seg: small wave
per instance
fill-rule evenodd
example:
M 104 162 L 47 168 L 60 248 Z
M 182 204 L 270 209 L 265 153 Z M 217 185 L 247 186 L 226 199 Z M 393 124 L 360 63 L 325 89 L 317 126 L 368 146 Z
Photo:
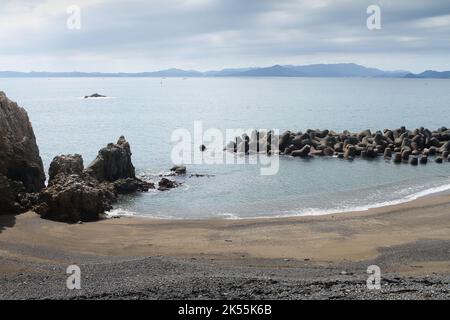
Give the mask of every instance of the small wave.
M 297 212 L 290 211 L 280 215 L 271 216 L 277 218 L 293 217 L 302 216 L 314 216 L 334 214 L 340 213 L 368 211 L 369 210 L 388 206 L 397 205 L 409 202 L 434 194 L 444 192 L 450 190 L 450 184 L 440 186 L 431 188 L 414 193 L 398 199 L 359 206 L 340 207 L 333 209 L 328 209 L 310 208 L 301 210 L 301 212 L 295 211 Z M 266 216 L 263 218 L 271 218 L 270 216 Z
M 124 217 L 137 216 L 138 214 L 138 213 L 124 209 L 120 208 L 117 208 L 105 213 L 108 218 L 120 217 Z
M 231 213 L 223 213 L 218 215 L 221 217 L 222 217 L 227 220 L 236 220 L 243 219 L 235 214 Z

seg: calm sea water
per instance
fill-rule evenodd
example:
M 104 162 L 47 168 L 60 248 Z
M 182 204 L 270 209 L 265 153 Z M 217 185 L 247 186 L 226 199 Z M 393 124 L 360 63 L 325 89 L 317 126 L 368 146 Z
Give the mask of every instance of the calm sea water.
M 304 130 L 311 128 L 326 128 L 336 130 L 352 130 L 394 128 L 404 125 L 411 128 L 425 126 L 431 129 L 450 125 L 450 80 L 385 79 L 283 78 L 122 79 L 0 79 L 0 88 L 29 112 L 46 168 L 56 154 L 82 153 L 86 165 L 94 159 L 99 149 L 124 134 L 131 144 L 134 163 L 139 173 L 154 176 L 167 171 L 171 166 L 171 133 L 178 128 L 193 130 L 194 121 L 202 120 L 205 128 L 256 128 Z M 114 213 L 176 218 L 203 218 L 212 217 L 227 218 L 319 214 L 372 207 L 405 201 L 450 187 L 450 164 L 438 165 L 430 162 L 427 166 L 394 165 L 381 160 L 351 162 L 326 158 L 303 160 L 286 157 L 281 159 L 279 174 L 272 176 L 261 176 L 258 165 L 188 165 L 188 172 L 215 175 L 208 178 L 179 178 L 183 185 L 178 189 L 167 192 L 156 191 L 124 198 L 117 204 Z M 107 95 L 111 99 L 95 99 L 85 100 L 80 97 L 96 92 Z

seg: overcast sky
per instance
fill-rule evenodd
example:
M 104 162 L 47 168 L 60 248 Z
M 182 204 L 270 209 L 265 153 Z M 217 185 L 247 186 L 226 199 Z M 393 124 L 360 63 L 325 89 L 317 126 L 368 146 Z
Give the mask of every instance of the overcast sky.
M 231 67 L 266 66 L 277 64 L 297 64 L 351 62 L 390 70 L 399 69 L 420 72 L 427 69 L 450 70 L 450 0 L 444 0 L 308 0 L 27 0 L 0 0 L 0 70 L 39 71 L 99 71 L 108 72 L 125 71 L 130 72 L 159 70 L 173 67 L 187 69 L 207 70 Z M 381 30 L 368 30 L 366 26 L 367 15 L 366 10 L 371 3 L 381 7 Z M 69 30 L 66 23 L 69 16 L 66 8 L 76 4 L 81 10 L 81 29 Z

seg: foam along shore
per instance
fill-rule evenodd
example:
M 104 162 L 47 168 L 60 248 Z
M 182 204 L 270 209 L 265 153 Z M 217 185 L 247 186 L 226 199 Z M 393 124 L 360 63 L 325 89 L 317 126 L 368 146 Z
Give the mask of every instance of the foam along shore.
M 400 251 L 407 256 L 408 263 L 402 266 L 403 261 L 394 261 L 389 268 L 397 272 L 421 272 L 428 273 L 433 268 L 437 269 L 450 266 L 450 196 L 447 192 L 402 204 L 372 209 L 361 212 L 352 212 L 322 216 L 295 217 L 280 219 L 253 219 L 233 220 L 215 219 L 193 220 L 174 220 L 134 218 L 109 219 L 94 223 L 74 224 L 67 224 L 41 219 L 33 212 L 15 216 L 14 227 L 6 227 L 4 222 L 7 216 L 0 217 L 2 228 L 0 235 L 4 256 L 10 256 L 29 261 L 64 259 L 56 252 L 66 252 L 69 256 L 83 254 L 99 259 L 158 256 L 182 258 L 210 259 L 228 261 L 234 264 L 241 264 L 247 259 L 289 259 L 303 261 L 307 259 L 314 263 L 338 264 L 347 261 L 357 262 L 375 259 L 382 254 L 384 248 L 399 246 L 411 246 L 407 251 Z M 414 246 L 424 238 L 442 243 L 439 248 L 447 249 L 433 256 L 431 252 L 426 253 L 429 257 L 425 264 L 422 255 L 423 251 L 414 250 Z M 415 269 L 409 265 L 424 265 L 424 269 Z M 35 249 L 31 252 L 24 249 L 31 246 Z
M 402 127 L 394 130 L 386 129 L 372 133 L 370 129 L 365 130 L 358 133 L 353 133 L 347 130 L 339 133 L 331 130 L 315 130 L 309 129 L 305 132 L 286 131 L 280 135 L 276 135 L 271 131 L 260 132 L 254 129 L 249 136 L 245 133 L 227 144 L 225 150 L 232 152 L 249 154 L 256 153 L 278 154 L 304 158 L 318 156 L 333 156 L 338 158 L 351 160 L 355 158 L 372 159 L 379 157 L 390 159 L 395 163 L 410 163 L 411 165 L 426 164 L 430 156 L 436 156 L 435 161 L 439 163 L 450 161 L 450 130 L 445 127 L 432 131 L 423 127 L 412 130 Z

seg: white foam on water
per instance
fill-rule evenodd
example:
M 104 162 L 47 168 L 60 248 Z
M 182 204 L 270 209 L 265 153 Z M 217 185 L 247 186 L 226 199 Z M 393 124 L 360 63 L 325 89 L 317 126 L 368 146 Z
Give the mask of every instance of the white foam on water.
M 398 199 L 387 201 L 374 203 L 360 206 L 348 206 L 338 207 L 334 209 L 326 209 L 314 208 L 302 209 L 300 213 L 298 210 L 293 210 L 289 211 L 284 214 L 273 216 L 267 216 L 263 218 L 281 218 L 286 217 L 309 216 L 315 216 L 351 212 L 356 212 L 367 211 L 371 209 L 379 208 L 389 206 L 401 204 L 413 201 L 414 200 L 434 194 L 444 192 L 450 190 L 450 184 L 446 184 L 441 186 L 429 188 L 406 196 Z
M 231 213 L 222 213 L 218 215 L 221 217 L 222 217 L 227 220 L 236 220 L 243 219 L 241 218 L 235 214 Z
M 137 216 L 138 214 L 138 213 L 128 210 L 120 208 L 116 208 L 108 212 L 106 212 L 106 216 L 109 218 L 120 217 L 124 217 Z

